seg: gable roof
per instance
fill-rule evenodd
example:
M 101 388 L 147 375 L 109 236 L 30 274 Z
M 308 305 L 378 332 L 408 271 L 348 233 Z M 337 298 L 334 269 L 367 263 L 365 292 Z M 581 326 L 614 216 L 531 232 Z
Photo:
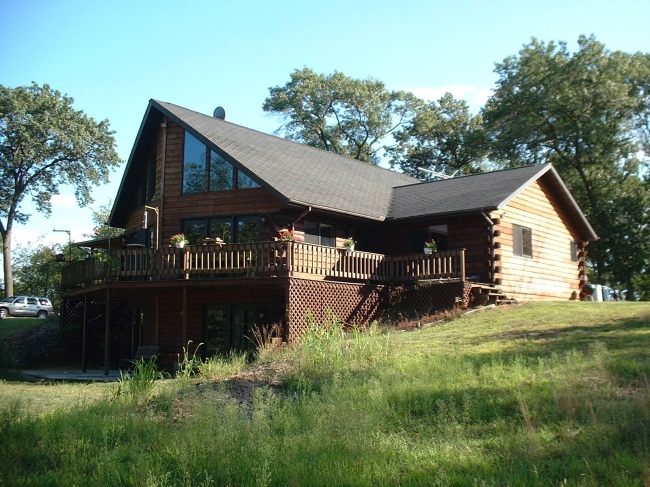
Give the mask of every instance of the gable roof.
M 165 116 L 191 133 L 284 202 L 380 221 L 386 219 L 404 219 L 495 210 L 504 205 L 531 183 L 542 177 L 549 181 L 554 192 L 573 219 L 585 241 L 598 238 L 552 165 L 530 166 L 424 183 L 412 177 L 350 158 L 254 130 L 165 102 L 150 100 L 125 170 L 110 218 L 112 226 L 123 227 L 128 209 L 128 195 L 135 191 L 140 167 L 137 161 L 145 160 L 150 146 L 155 138 L 157 128 Z
M 419 182 L 415 178 L 367 163 L 267 134 L 161 101 L 151 100 L 126 169 L 123 182 L 129 177 L 133 159 L 141 155 L 145 149 L 136 149 L 145 139 L 150 142 L 149 132 L 160 122 L 161 116 L 165 115 L 188 131 L 211 148 L 219 152 L 234 165 L 285 202 L 377 220 L 383 220 L 387 214 L 393 187 Z M 122 186 L 116 200 L 116 209 L 122 190 Z
M 554 196 L 559 200 L 562 206 L 571 217 L 577 230 L 585 241 L 597 240 L 597 236 L 556 170 L 551 164 L 513 168 L 436 181 L 407 185 L 395 188 L 392 197 L 388 217 L 392 219 L 404 219 L 428 216 L 439 216 L 497 210 L 503 207 L 533 182 L 542 178 L 549 184 Z

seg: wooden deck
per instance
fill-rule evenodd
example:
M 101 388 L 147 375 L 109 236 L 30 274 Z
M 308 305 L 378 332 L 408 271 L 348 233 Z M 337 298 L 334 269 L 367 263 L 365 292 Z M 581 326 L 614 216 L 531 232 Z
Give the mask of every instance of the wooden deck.
M 298 276 L 316 279 L 336 279 L 383 283 L 429 279 L 450 279 L 465 280 L 465 260 L 464 249 L 436 253 L 393 256 L 294 242 L 269 241 L 245 244 L 217 244 L 190 246 L 180 249 L 169 247 L 158 249 L 128 249 L 111 251 L 107 259 L 92 258 L 68 264 L 62 271 L 62 290 L 69 291 L 82 287 L 114 281 L 172 280 L 198 278 L 228 278 L 286 276 Z

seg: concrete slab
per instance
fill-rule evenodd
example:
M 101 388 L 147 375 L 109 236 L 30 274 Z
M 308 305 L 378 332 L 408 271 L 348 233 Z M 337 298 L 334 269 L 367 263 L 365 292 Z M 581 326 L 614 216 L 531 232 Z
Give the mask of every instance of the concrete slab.
M 95 369 L 84 372 L 80 370 L 22 370 L 21 372 L 30 376 L 47 380 L 56 381 L 79 382 L 114 382 L 120 380 L 120 370 L 114 369 L 109 370 L 109 374 L 105 375 L 103 369 Z

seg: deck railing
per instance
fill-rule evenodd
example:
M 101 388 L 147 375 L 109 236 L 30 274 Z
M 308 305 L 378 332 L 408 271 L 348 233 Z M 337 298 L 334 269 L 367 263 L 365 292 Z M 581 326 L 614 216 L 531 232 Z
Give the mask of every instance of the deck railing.
M 429 254 L 414 254 L 394 256 L 358 251 L 354 251 L 299 242 L 273 241 L 241 244 L 216 244 L 188 246 L 182 249 L 168 247 L 157 250 L 138 248 L 112 251 L 101 260 L 93 258 L 71 263 L 64 267 L 62 274 L 62 288 L 66 290 L 108 281 L 127 280 L 162 280 L 201 277 L 259 277 L 275 275 L 300 275 L 339 278 L 368 281 L 404 281 L 420 279 L 465 279 L 464 249 Z

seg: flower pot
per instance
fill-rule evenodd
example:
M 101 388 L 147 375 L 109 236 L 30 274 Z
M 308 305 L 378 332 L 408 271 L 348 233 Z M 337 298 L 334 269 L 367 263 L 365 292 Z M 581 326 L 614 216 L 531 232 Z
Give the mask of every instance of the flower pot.
M 432 249 L 428 247 L 424 247 L 424 254 L 429 255 L 433 253 Z
M 175 244 L 174 244 L 176 248 L 184 248 L 185 246 L 185 241 L 181 241 L 179 242 L 175 242 Z
M 355 245 L 350 245 L 345 247 L 346 249 L 346 253 L 350 254 L 351 253 L 354 251 L 355 247 Z

